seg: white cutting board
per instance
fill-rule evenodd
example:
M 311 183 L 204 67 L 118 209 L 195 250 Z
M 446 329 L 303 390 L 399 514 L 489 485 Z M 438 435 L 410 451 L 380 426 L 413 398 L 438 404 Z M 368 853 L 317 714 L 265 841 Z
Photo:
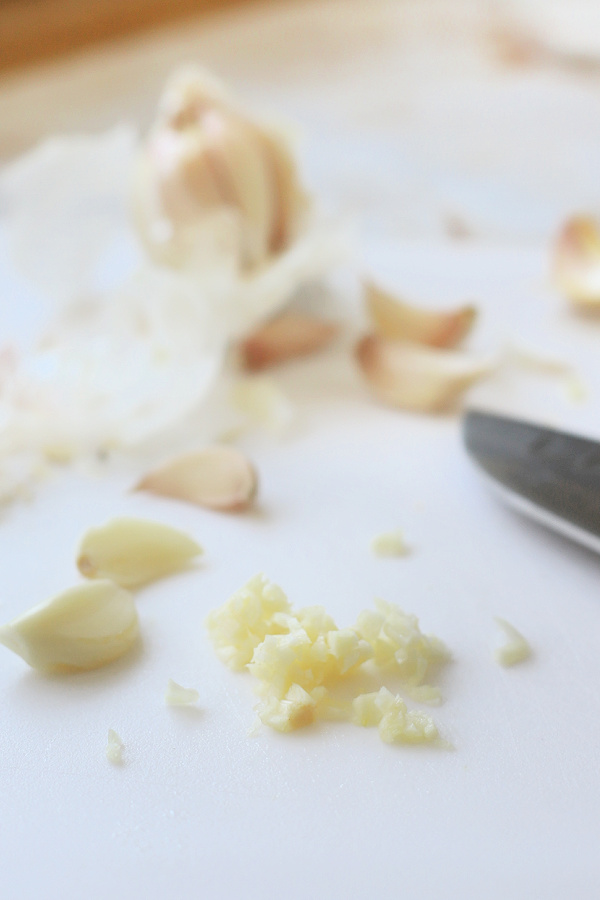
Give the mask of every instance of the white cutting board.
M 153 585 L 138 595 L 144 648 L 103 671 L 52 679 L 35 674 L 18 658 L 0 647 L 0 873 L 2 897 L 12 900 L 259 898 L 413 897 L 418 898 L 591 898 L 600 877 L 597 836 L 600 789 L 598 689 L 600 682 L 600 559 L 503 508 L 485 488 L 461 447 L 459 418 L 406 415 L 373 405 L 341 347 L 323 357 L 289 366 L 276 376 L 298 409 L 293 432 L 281 442 L 257 436 L 244 444 L 262 475 L 258 512 L 230 517 L 126 492 L 120 478 L 91 481 L 65 475 L 46 485 L 32 502 L 9 509 L 1 526 L 0 619 L 5 620 L 75 581 L 74 548 L 84 529 L 119 514 L 146 516 L 187 529 L 207 551 L 197 569 Z M 265 730 L 249 738 L 253 700 L 250 676 L 231 673 L 215 658 L 203 626 L 204 616 L 259 570 L 281 585 L 296 605 L 321 603 L 345 626 L 378 595 L 418 615 L 423 628 L 446 640 L 454 658 L 440 680 L 446 701 L 433 715 L 455 751 L 384 745 L 374 731 L 330 722 L 287 736 Z M 588 405 L 572 406 L 556 379 L 539 378 L 534 389 L 557 419 L 592 422 L 594 360 L 600 357 L 599 326 L 573 321 L 544 283 L 545 252 L 460 245 L 396 244 L 371 246 L 366 262 L 382 279 L 423 301 L 446 303 L 473 297 L 484 310 L 474 344 L 488 350 L 515 333 L 577 360 L 592 391 Z M 507 671 L 491 660 L 498 636 L 494 616 L 506 617 L 526 635 L 535 650 L 533 660 Z M 380 560 L 370 554 L 369 541 L 377 532 L 401 526 L 414 550 L 408 558 Z M 168 677 L 200 692 L 199 710 L 165 708 L 163 694 Z M 532 376 L 513 374 L 488 391 L 509 398 L 530 395 Z M 126 745 L 124 766 L 112 767 L 104 757 L 108 728 L 118 731 Z

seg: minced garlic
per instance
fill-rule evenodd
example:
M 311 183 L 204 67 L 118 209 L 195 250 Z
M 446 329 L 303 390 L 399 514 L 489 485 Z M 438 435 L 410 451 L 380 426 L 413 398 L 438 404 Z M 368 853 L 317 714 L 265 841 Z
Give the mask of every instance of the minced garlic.
M 410 553 L 410 549 L 404 539 L 402 530 L 394 530 L 394 531 L 382 533 L 376 536 L 371 540 L 370 547 L 372 552 L 379 557 L 394 557 L 405 556 Z
M 408 615 L 392 604 L 376 600 L 376 609 L 362 611 L 354 627 L 340 629 L 321 606 L 313 606 L 294 611 L 282 590 L 258 574 L 220 608 L 211 612 L 207 620 L 209 634 L 219 658 L 232 669 L 247 669 L 257 678 L 258 716 L 263 723 L 278 731 L 288 732 L 311 723 L 316 719 L 349 720 L 362 725 L 377 725 L 382 739 L 388 742 L 431 742 L 438 738 L 438 730 L 430 716 L 408 709 L 404 701 L 384 688 L 373 694 L 359 694 L 352 700 L 338 698 L 334 690 L 350 675 L 359 671 L 365 664 L 400 681 L 408 694 L 424 702 L 438 702 L 439 690 L 423 682 L 433 666 L 448 659 L 448 652 L 440 640 L 422 634 L 415 616 Z
M 494 657 L 497 662 L 505 667 L 509 667 L 530 658 L 532 652 L 529 644 L 520 632 L 511 624 L 502 618 L 496 617 L 495 620 L 498 625 L 504 632 L 508 641 L 494 652 Z
M 165 703 L 170 706 L 190 706 L 196 704 L 199 698 L 199 694 L 197 690 L 190 688 L 185 688 L 178 684 L 173 679 L 169 679 L 165 695 Z
M 123 762 L 123 756 L 124 744 L 120 737 L 113 729 L 109 729 L 108 734 L 108 741 L 106 749 L 106 756 L 109 762 L 115 765 L 121 765 Z

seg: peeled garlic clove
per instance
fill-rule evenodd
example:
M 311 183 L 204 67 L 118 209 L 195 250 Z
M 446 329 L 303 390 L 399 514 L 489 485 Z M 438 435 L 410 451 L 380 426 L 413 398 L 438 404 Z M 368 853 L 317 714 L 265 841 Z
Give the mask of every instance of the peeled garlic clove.
M 144 477 L 137 485 L 137 489 L 164 496 L 171 497 L 211 509 L 223 511 L 239 511 L 247 508 L 255 497 L 257 489 L 257 475 L 255 469 L 242 453 L 232 447 L 216 446 L 182 456 L 169 462 Z
M 491 372 L 491 363 L 475 359 L 464 353 L 448 350 L 436 350 L 407 343 L 389 340 L 373 335 L 367 335 L 356 346 L 356 358 L 363 374 L 377 398 L 387 405 L 415 411 L 438 412 L 448 408 L 468 386 Z
M 444 311 L 436 312 L 422 309 L 410 305 L 382 290 L 371 282 L 367 282 L 365 286 L 366 302 L 368 311 L 377 333 L 385 338 L 408 341 L 435 347 L 453 347 L 463 339 L 471 329 L 477 315 L 476 307 L 470 305 L 464 306 L 452 311 Z
M 600 232 L 596 223 L 592 218 L 578 215 L 567 222 L 560 233 L 555 247 L 554 260 L 554 278 L 558 288 L 574 305 L 582 309 L 594 309 L 600 307 Z
M 134 588 L 182 569 L 196 556 L 202 552 L 202 548 L 191 538 L 183 532 L 162 524 L 134 518 L 124 517 L 112 520 L 102 527 L 90 529 L 83 537 L 77 556 L 77 565 L 81 574 L 88 578 L 108 578 L 125 587 Z
M 278 364 L 292 358 L 310 355 L 328 344 L 338 331 L 336 324 L 310 316 L 292 313 L 286 313 L 267 323 L 247 338 L 241 345 L 242 360 L 246 369 L 256 371 Z
M 138 635 L 138 617 L 131 593 L 108 580 L 99 580 L 69 589 L 47 602 L 39 605 L 0 628 L 0 642 L 19 655 L 32 667 L 48 673 L 63 673 L 96 668 L 115 660 L 129 650 Z

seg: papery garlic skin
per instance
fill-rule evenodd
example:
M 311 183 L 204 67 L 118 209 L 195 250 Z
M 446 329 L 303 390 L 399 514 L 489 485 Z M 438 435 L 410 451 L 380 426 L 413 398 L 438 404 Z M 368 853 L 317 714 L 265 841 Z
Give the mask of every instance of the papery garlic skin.
M 252 271 L 288 247 L 300 230 L 308 201 L 299 181 L 294 160 L 283 137 L 254 122 L 240 110 L 221 84 L 199 68 L 190 66 L 175 73 L 169 81 L 160 103 L 157 118 L 140 156 L 133 192 L 134 215 L 139 232 L 151 256 L 159 262 L 178 267 L 196 266 L 216 252 L 230 255 L 239 271 Z
M 0 642 L 19 655 L 32 667 L 47 673 L 65 673 L 98 668 L 118 658 L 128 651 L 137 639 L 139 630 L 137 612 L 131 594 L 108 579 L 85 583 L 65 591 L 49 601 L 37 606 L 0 628 Z
M 284 362 L 296 358 L 310 355 L 327 346 L 334 338 L 338 330 L 337 324 L 313 317 L 296 313 L 285 313 L 268 322 L 250 335 L 241 343 L 240 352 L 243 365 L 247 370 L 258 371 Z
M 553 269 L 554 279 L 559 290 L 574 306 L 584 310 L 600 310 L 600 230 L 596 220 L 587 216 L 576 216 L 565 223 L 558 237 L 554 252 Z
M 110 521 L 101 527 L 91 529 L 83 536 L 77 555 L 77 565 L 82 575 L 88 578 L 108 578 L 127 588 L 136 588 L 182 569 L 202 552 L 202 548 L 187 534 L 164 524 L 128 517 L 123 517 Z

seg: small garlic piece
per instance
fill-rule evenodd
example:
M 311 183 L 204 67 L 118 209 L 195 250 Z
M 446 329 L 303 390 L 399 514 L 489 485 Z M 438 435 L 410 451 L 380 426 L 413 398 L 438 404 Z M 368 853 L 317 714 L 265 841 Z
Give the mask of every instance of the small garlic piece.
M 178 684 L 173 679 L 169 679 L 165 695 L 165 703 L 170 706 L 190 706 L 196 704 L 199 698 L 199 694 L 197 690 L 189 688 L 185 688 Z
M 600 308 L 600 230 L 593 218 L 586 216 L 577 216 L 566 222 L 560 233 L 555 246 L 553 272 L 555 282 L 558 288 L 573 305 L 583 310 L 592 310 Z
M 246 369 L 256 371 L 275 365 L 290 359 L 310 355 L 324 347 L 334 338 L 338 329 L 335 324 L 310 316 L 293 313 L 285 313 L 268 322 L 244 340 L 241 346 L 242 361 Z
M 134 518 L 124 517 L 111 520 L 104 526 L 90 529 L 83 537 L 77 556 L 77 565 L 81 574 L 88 578 L 108 578 L 125 587 L 134 588 L 175 572 L 183 568 L 195 557 L 202 552 L 202 548 L 185 533 L 163 524 Z
M 249 426 L 256 426 L 261 427 L 274 434 L 280 434 L 285 431 L 292 421 L 294 414 L 293 406 L 279 386 L 271 378 L 264 376 L 253 376 L 238 380 L 232 387 L 230 398 L 231 406 L 245 417 Z
M 431 346 L 448 348 L 456 346 L 471 330 L 478 312 L 474 306 L 467 305 L 451 311 L 435 311 L 425 310 L 408 304 L 370 282 L 365 282 L 365 289 L 367 309 L 376 331 L 381 337 L 412 342 Z
M 510 623 L 502 618 L 496 617 L 495 620 L 498 625 L 504 632 L 508 640 L 505 644 L 494 652 L 494 659 L 501 665 L 507 667 L 512 666 L 529 658 L 532 652 L 529 644 L 520 632 Z
M 363 374 L 377 398 L 387 405 L 414 411 L 439 412 L 451 407 L 465 389 L 491 372 L 493 364 L 458 351 L 435 349 L 403 342 L 390 340 L 374 335 L 368 335 L 359 342 L 356 349 L 356 357 Z
M 392 557 L 405 556 L 410 553 L 410 549 L 405 542 L 403 532 L 399 530 L 378 534 L 371 541 L 370 546 L 371 550 L 376 556 L 383 557 Z
M 64 673 L 97 668 L 117 659 L 132 646 L 138 635 L 138 617 L 131 594 L 111 581 L 100 580 L 71 588 L 47 602 L 37 606 L 0 628 L 0 642 L 19 655 L 32 667 L 48 673 Z
M 114 729 L 109 729 L 108 734 L 108 741 L 106 749 L 106 757 L 111 764 L 120 765 L 123 763 L 123 757 L 124 743 Z
M 300 185 L 293 157 L 283 137 L 264 125 L 258 124 L 239 109 L 222 84 L 199 68 L 188 66 L 171 76 L 161 100 L 158 116 L 140 157 L 134 187 L 134 212 L 139 231 L 151 255 L 159 262 L 177 266 L 197 263 L 205 241 L 218 238 L 212 249 L 226 247 L 233 252 L 241 269 L 255 269 L 286 248 L 298 234 L 308 201 Z
M 145 476 L 137 485 L 136 489 L 178 499 L 211 509 L 223 511 L 240 511 L 246 509 L 252 502 L 256 494 L 258 481 L 256 470 L 243 454 L 233 447 L 216 446 L 176 458 Z

